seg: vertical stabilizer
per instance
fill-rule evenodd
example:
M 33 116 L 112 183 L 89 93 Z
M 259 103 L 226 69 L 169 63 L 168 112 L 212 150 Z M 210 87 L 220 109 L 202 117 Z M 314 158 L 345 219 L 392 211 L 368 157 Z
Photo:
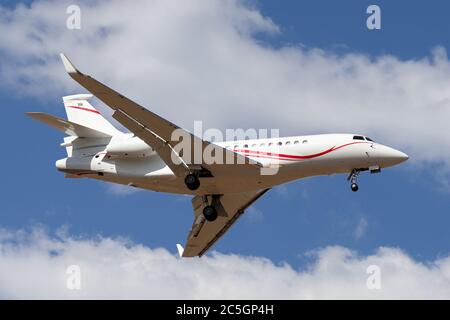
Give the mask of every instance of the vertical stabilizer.
M 88 100 L 94 96 L 90 94 L 77 94 L 79 95 L 64 96 L 63 99 L 64 104 L 67 115 L 69 121 L 95 130 L 106 134 L 112 136 L 122 133 L 117 129 L 107 120 L 90 104 Z

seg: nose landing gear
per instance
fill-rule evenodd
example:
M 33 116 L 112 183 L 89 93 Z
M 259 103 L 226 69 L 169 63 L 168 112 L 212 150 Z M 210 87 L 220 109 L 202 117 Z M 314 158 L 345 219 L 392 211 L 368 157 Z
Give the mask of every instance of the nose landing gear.
M 356 183 L 352 183 L 351 185 L 351 189 L 353 192 L 357 192 L 359 188 L 357 184 Z
M 350 181 L 351 185 L 351 189 L 353 192 L 357 192 L 359 189 L 357 182 L 358 176 L 360 172 L 360 170 L 355 169 L 354 168 L 348 177 L 347 180 Z

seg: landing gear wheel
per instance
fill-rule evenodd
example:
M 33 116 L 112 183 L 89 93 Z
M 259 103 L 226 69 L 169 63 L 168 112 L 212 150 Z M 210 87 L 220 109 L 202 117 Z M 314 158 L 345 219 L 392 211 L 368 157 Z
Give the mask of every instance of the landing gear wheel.
M 192 191 L 196 190 L 199 188 L 200 184 L 200 182 L 197 176 L 193 174 L 188 174 L 185 178 L 185 183 L 188 189 Z
M 360 171 L 361 170 L 353 169 L 351 173 L 350 174 L 347 179 L 351 184 L 351 189 L 353 192 L 357 192 L 359 188 L 357 182 Z
M 218 216 L 217 210 L 212 206 L 210 204 L 203 209 L 203 216 L 204 216 L 206 220 L 211 222 L 216 220 Z

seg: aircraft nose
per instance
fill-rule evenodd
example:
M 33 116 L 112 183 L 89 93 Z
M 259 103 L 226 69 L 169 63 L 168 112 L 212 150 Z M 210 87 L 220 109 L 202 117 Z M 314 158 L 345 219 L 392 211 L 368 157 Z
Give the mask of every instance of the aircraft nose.
M 391 152 L 390 150 L 389 156 L 388 156 L 393 163 L 395 164 L 399 164 L 409 159 L 409 156 L 406 154 L 398 150 L 394 149 L 393 148 Z
M 399 164 L 404 162 L 409 159 L 409 156 L 403 152 L 400 151 L 390 147 L 384 146 L 380 151 L 379 155 L 381 159 L 381 162 L 383 162 L 384 166 L 391 166 Z
M 409 157 L 406 153 L 396 150 L 397 152 L 397 158 L 399 159 L 400 163 L 405 161 L 409 159 Z

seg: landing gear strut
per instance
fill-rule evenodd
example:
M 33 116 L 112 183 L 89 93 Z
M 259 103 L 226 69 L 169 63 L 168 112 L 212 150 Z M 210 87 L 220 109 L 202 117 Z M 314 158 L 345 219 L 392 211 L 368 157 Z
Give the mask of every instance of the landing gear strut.
M 188 174 L 185 178 L 184 182 L 189 190 L 193 191 L 198 189 L 200 185 L 200 181 L 196 174 Z
M 351 189 L 353 192 L 357 192 L 359 188 L 357 182 L 358 176 L 360 172 L 360 170 L 353 169 L 348 178 L 347 179 L 351 184 Z

